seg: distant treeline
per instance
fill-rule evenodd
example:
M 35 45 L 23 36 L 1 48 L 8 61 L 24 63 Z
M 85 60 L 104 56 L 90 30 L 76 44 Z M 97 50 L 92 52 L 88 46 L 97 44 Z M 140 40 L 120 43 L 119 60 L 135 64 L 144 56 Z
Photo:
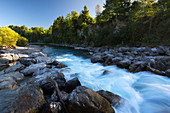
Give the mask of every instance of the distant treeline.
M 105 10 L 101 11 L 100 5 L 96 5 L 96 18 L 93 18 L 90 16 L 88 8 L 85 5 L 83 10 L 79 13 L 75 11 L 73 11 L 67 15 L 67 17 L 60 16 L 55 20 L 53 24 L 49 29 L 45 29 L 45 31 L 43 27 L 33 27 L 29 29 L 23 25 L 22 27 L 10 25 L 9 27 L 16 31 L 21 35 L 28 38 L 30 42 L 37 42 L 56 43 L 79 44 L 84 44 L 92 46 L 109 46 L 130 45 L 134 45 L 138 43 L 144 44 L 157 45 L 161 44 L 166 45 L 170 45 L 170 0 L 157 0 L 159 1 L 151 0 L 138 0 L 134 1 L 130 0 L 106 0 L 106 4 L 103 6 Z

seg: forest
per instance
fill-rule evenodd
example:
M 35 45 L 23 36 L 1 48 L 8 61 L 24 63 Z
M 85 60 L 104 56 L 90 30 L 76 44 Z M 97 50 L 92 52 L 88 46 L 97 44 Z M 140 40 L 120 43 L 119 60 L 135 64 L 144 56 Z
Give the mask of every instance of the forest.
M 18 33 L 22 36 L 27 38 L 31 42 L 55 43 L 72 44 L 84 44 L 90 46 L 111 46 L 134 45 L 138 44 L 153 45 L 170 45 L 170 37 L 169 39 L 170 31 L 170 0 L 157 0 L 159 1 L 151 0 L 140 0 L 135 1 L 127 0 L 106 0 L 106 4 L 103 5 L 104 9 L 105 10 L 101 11 L 101 6 L 97 5 L 95 10 L 96 12 L 96 17 L 92 18 L 89 13 L 87 6 L 84 6 L 84 9 L 79 13 L 75 11 L 70 12 L 66 17 L 62 16 L 57 17 L 54 21 L 53 25 L 50 26 L 49 29 L 45 29 L 42 27 L 37 27 L 27 28 L 25 25 L 21 26 L 16 26 L 10 25 L 9 27 Z

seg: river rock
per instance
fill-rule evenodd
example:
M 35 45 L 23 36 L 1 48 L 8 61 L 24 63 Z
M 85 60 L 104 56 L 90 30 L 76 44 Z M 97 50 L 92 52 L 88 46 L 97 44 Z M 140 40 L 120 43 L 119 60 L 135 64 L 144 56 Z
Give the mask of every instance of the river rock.
M 48 63 L 52 63 L 52 59 L 50 57 L 44 56 L 39 56 L 35 58 L 39 64 L 40 63 L 43 62 Z
M 1 77 L 10 77 L 17 81 L 20 81 L 24 79 L 24 75 L 22 73 L 18 72 L 10 72 L 12 73 L 8 73 L 0 76 Z
M 47 76 L 54 80 L 58 83 L 58 86 L 60 90 L 64 90 L 65 86 L 65 83 L 66 81 L 63 74 L 58 72 L 55 70 L 52 71 L 43 73 L 44 74 L 38 75 L 36 76 L 31 79 L 28 83 L 32 84 L 36 84 L 37 85 L 43 89 L 44 93 L 51 94 L 53 93 L 54 88 L 53 84 L 49 83 L 51 82 L 46 81 L 46 78 Z
M 117 65 L 117 63 L 121 61 L 123 58 L 121 57 L 116 57 L 112 59 L 112 63 L 113 65 Z
M 18 60 L 24 65 L 27 66 L 37 63 L 37 60 L 35 58 L 31 57 L 23 57 Z
M 121 105 L 122 104 L 124 99 L 117 95 L 112 93 L 112 92 L 101 90 L 96 92 L 99 94 L 107 100 L 108 100 L 113 107 L 117 107 Z
M 129 60 L 123 60 L 119 62 L 118 61 L 117 66 L 121 68 L 125 68 L 128 69 L 131 63 L 131 61 Z
M 24 86 L 18 89 L 16 96 L 16 98 L 11 102 L 11 106 L 12 106 L 11 112 L 20 113 L 35 113 L 39 111 L 39 108 L 41 108 L 45 102 L 44 95 L 43 96 L 43 91 L 38 87 L 34 85 L 27 85 L 29 86 Z
M 7 69 L 4 70 L 5 73 L 8 73 L 22 70 L 22 68 L 23 70 L 25 66 L 19 62 L 17 62 L 17 64 L 7 68 Z
M 15 87 L 17 84 L 17 82 L 11 77 L 4 77 L 0 76 L 0 90 L 5 89 L 7 89 Z
M 54 65 L 55 67 L 60 69 L 63 68 L 67 67 L 67 66 L 61 63 L 56 60 L 52 61 L 54 62 L 47 64 L 50 65 Z
M 17 81 L 20 81 L 24 79 L 24 75 L 22 73 L 16 72 L 11 72 L 11 73 L 0 75 L 0 89 L 6 89 L 15 87 L 17 85 Z
M 100 62 L 101 63 L 105 61 L 103 60 L 101 55 L 95 55 L 91 58 L 91 62 L 94 63 Z
M 138 61 L 134 63 L 129 66 L 129 71 L 132 72 L 137 72 L 144 71 L 147 65 L 147 63 L 143 61 Z
M 165 75 L 169 77 L 170 77 L 170 69 L 168 69 L 165 71 Z
M 35 57 L 43 56 L 47 56 L 47 55 L 41 52 L 34 52 L 28 56 L 36 58 Z
M 46 67 L 46 63 L 42 62 L 42 63 L 33 64 L 28 67 L 27 66 L 24 70 L 20 71 L 25 75 L 30 75 L 37 71 L 38 70 L 42 69 Z
M 0 58 L 0 71 L 8 67 L 9 67 L 9 60 L 7 59 Z
M 73 92 L 69 94 L 67 100 L 65 100 L 66 106 L 69 112 L 70 113 L 81 113 L 79 112 L 84 113 L 115 113 L 114 109 L 113 109 L 108 101 L 104 98 L 94 91 L 90 89 L 83 86 L 78 86 L 75 90 L 71 91 Z
M 106 66 L 112 64 L 112 60 L 113 56 L 111 55 L 105 55 L 107 56 L 103 57 L 104 62 L 103 65 Z
M 77 77 L 75 78 L 74 78 L 66 82 L 65 89 L 65 90 L 67 93 L 71 93 L 77 86 L 81 86 L 81 84 Z

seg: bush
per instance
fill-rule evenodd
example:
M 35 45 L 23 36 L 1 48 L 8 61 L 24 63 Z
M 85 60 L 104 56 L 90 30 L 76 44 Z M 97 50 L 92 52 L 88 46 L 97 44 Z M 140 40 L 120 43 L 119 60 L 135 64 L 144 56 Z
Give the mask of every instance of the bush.
M 17 43 L 18 46 L 24 46 L 28 45 L 28 39 L 23 37 L 19 37 Z
M 11 29 L 7 27 L 0 27 L 0 44 L 5 44 L 10 46 L 14 45 L 15 46 L 17 41 L 20 36 L 20 35 Z

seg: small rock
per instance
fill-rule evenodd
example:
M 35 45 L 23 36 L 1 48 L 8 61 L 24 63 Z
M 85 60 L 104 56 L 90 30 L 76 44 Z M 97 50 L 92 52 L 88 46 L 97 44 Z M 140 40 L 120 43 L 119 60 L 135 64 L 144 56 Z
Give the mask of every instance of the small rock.
M 121 68 L 125 68 L 128 69 L 131 63 L 131 61 L 129 60 L 123 60 L 119 62 L 118 61 L 117 66 Z
M 67 66 L 61 63 L 56 60 L 55 60 L 51 63 L 48 64 L 50 65 L 54 65 L 55 67 L 60 69 L 63 68 L 67 67 Z
M 91 58 L 91 62 L 94 63 L 100 62 L 101 63 L 105 61 L 103 60 L 101 55 L 95 55 Z
M 170 77 L 170 69 L 169 69 L 165 71 L 165 75 L 169 77 Z

